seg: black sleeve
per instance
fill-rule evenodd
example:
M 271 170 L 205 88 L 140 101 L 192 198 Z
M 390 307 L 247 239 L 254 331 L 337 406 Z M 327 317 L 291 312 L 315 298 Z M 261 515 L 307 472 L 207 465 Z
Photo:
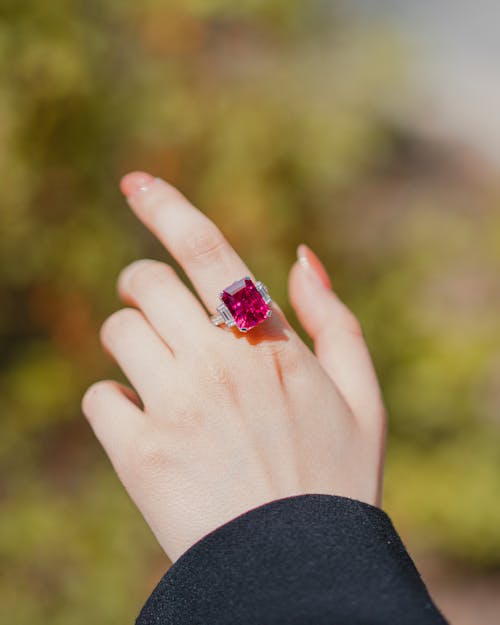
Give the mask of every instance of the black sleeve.
M 137 625 L 444 625 L 445 621 L 433 603 L 414 565 L 386 514 L 378 508 L 346 498 L 324 495 L 305 495 L 275 501 L 250 511 L 219 528 L 190 548 L 168 571 L 145 604 L 137 620 Z

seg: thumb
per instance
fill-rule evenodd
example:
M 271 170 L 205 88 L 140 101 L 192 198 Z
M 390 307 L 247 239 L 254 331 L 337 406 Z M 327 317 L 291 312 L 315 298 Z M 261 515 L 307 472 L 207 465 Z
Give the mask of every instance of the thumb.
M 297 251 L 298 259 L 291 269 L 289 279 L 289 292 L 291 303 L 302 325 L 314 342 L 316 356 L 341 393 L 357 419 L 379 428 L 384 426 L 385 412 L 377 379 L 369 352 L 358 320 L 333 291 L 326 271 L 316 255 L 305 245 L 300 245 Z

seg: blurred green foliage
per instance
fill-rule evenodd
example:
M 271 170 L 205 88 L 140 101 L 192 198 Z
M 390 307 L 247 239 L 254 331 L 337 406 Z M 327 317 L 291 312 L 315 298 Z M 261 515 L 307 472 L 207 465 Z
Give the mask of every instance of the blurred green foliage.
M 404 56 L 393 37 L 381 28 L 361 28 L 341 20 L 328 2 L 288 0 L 144 0 L 55 0 L 51 2 L 3 0 L 0 10 L 0 178 L 4 181 L 0 210 L 0 391 L 1 395 L 0 478 L 0 621 L 21 624 L 129 623 L 166 564 L 143 521 L 126 496 L 80 414 L 79 402 L 86 385 L 99 378 L 118 375 L 99 350 L 97 335 L 100 323 L 118 304 L 113 285 L 120 267 L 139 256 L 163 257 L 162 249 L 127 212 L 116 186 L 120 175 L 133 168 L 145 169 L 172 181 L 213 218 L 287 310 L 286 279 L 296 245 L 304 240 L 316 249 L 331 271 L 335 288 L 360 317 L 372 348 L 390 412 L 389 456 L 385 506 L 412 542 L 474 566 L 500 565 L 499 326 L 500 213 L 498 187 L 479 177 L 467 166 L 393 126 L 381 112 L 401 83 Z

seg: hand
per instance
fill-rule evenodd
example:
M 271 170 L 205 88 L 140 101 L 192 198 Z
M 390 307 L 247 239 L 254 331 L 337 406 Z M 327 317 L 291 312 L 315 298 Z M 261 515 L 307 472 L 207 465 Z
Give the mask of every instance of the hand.
M 326 273 L 310 249 L 300 245 L 299 256 L 290 273 L 290 299 L 301 322 L 314 341 L 316 356 L 299 338 L 275 303 L 272 317 L 246 334 L 212 325 L 204 308 L 167 264 L 149 260 L 136 261 L 119 275 L 119 293 L 131 307 L 117 311 L 104 323 L 101 334 L 103 345 L 124 371 L 138 393 L 109 380 L 96 383 L 86 392 L 82 407 L 121 480 L 168 555 L 173 561 L 205 534 L 250 509 L 279 498 L 308 493 L 341 495 L 377 505 L 380 497 L 385 434 L 384 409 L 374 371 L 358 322 L 331 290 Z M 137 172 L 123 178 L 122 187 L 134 212 L 168 249 L 185 271 L 211 314 L 218 303 L 218 293 L 231 282 L 251 273 L 214 224 L 165 181 Z

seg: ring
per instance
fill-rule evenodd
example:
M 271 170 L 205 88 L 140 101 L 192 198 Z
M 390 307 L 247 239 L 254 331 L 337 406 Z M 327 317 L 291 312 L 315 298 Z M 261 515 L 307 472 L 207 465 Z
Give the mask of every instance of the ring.
M 245 277 L 234 282 L 219 293 L 220 304 L 216 309 L 218 314 L 212 315 L 211 320 L 214 325 L 218 326 L 224 324 L 229 328 L 237 327 L 240 332 L 246 332 L 264 321 L 271 316 L 272 312 L 270 305 L 272 300 L 265 285 L 259 281 L 254 283 L 250 277 Z

